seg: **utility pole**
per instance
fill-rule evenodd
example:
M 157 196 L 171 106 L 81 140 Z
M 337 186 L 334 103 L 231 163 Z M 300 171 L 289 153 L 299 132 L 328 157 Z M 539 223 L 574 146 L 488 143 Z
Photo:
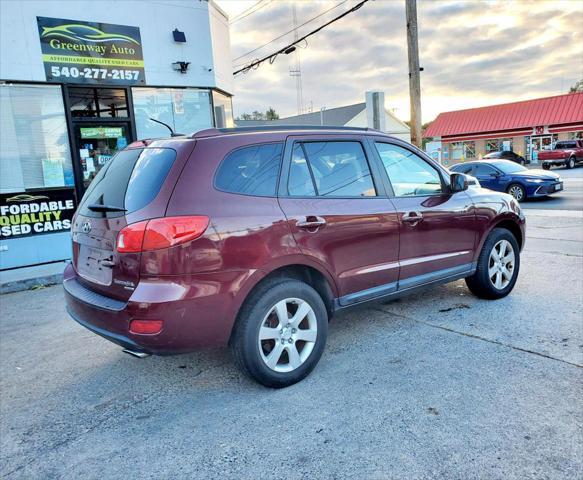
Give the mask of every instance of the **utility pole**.
M 410 100 L 410 119 L 411 143 L 421 148 L 422 144 L 421 127 L 422 120 L 421 111 L 420 72 L 418 48 L 418 39 L 417 16 L 416 0 L 406 0 L 406 16 L 407 32 L 408 54 L 409 80 Z

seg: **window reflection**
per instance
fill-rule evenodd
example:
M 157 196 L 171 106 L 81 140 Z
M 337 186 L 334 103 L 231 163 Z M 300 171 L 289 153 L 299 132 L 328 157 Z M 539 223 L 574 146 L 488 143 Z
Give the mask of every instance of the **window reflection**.
M 93 88 L 76 88 L 69 88 L 69 98 L 71 109 L 71 114 L 73 118 L 124 118 L 128 117 L 128 110 L 125 89 Z
M 152 118 L 168 124 L 176 133 L 190 134 L 213 126 L 211 107 L 210 94 L 209 90 L 168 88 L 142 88 L 136 87 L 132 90 L 137 136 L 142 139 L 147 138 L 166 137 L 170 134 L 166 127 L 150 120 Z

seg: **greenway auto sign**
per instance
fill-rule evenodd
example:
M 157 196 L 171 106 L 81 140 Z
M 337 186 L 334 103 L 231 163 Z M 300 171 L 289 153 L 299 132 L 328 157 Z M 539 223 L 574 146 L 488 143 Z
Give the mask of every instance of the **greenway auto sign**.
M 125 85 L 145 84 L 143 55 L 139 28 L 128 26 L 41 17 L 37 17 L 42 54 L 47 81 L 58 83 L 109 84 Z

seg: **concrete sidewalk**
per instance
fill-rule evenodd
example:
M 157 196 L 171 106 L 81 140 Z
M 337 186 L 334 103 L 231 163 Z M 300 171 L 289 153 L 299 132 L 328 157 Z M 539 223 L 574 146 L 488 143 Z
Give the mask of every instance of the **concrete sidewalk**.
M 10 293 L 25 290 L 32 289 L 39 286 L 46 286 L 56 284 L 62 282 L 62 275 L 67 262 L 61 261 L 47 264 L 29 267 L 0 271 L 0 294 Z

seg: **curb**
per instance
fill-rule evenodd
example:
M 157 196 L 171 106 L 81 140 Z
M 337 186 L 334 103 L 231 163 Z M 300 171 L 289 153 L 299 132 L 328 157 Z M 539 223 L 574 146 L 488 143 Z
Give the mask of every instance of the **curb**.
M 56 274 L 39 277 L 13 281 L 0 284 L 0 294 L 5 294 L 28 290 L 34 290 L 38 288 L 46 287 L 61 283 L 63 280 L 63 275 L 62 273 Z

